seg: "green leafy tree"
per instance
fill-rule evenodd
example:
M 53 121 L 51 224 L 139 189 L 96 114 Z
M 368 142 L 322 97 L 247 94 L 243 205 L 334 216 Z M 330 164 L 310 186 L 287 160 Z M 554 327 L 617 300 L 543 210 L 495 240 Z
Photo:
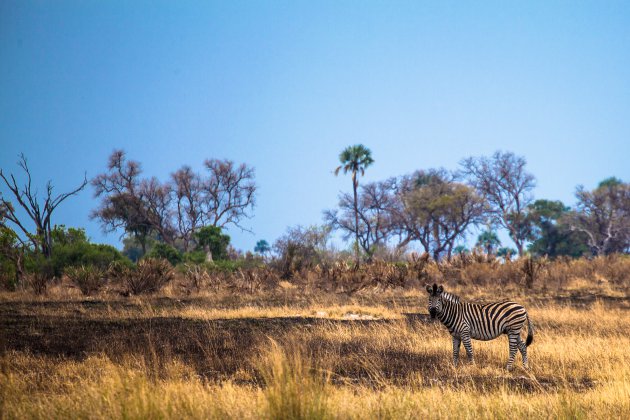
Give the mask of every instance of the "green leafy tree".
M 144 250 L 139 240 L 135 236 L 131 234 L 127 234 L 122 238 L 123 245 L 122 254 L 128 258 L 136 264 L 145 254 L 150 253 L 153 247 L 159 242 L 155 235 L 150 235 L 144 238 Z
M 81 243 L 85 243 L 89 242 L 89 241 L 84 228 L 68 228 L 64 225 L 55 225 L 51 232 L 53 247 L 59 246 L 72 245 Z
M 206 226 L 199 229 L 195 234 L 198 245 L 198 249 L 202 250 L 209 254 L 213 260 L 224 260 L 228 259 L 228 247 L 230 243 L 230 236 L 222 233 L 222 228 L 215 226 Z
M 375 162 L 372 157 L 370 149 L 361 144 L 352 146 L 349 146 L 340 153 L 339 158 L 341 165 L 336 168 L 334 172 L 337 176 L 342 169 L 345 175 L 349 172 L 352 174 L 352 181 L 354 202 L 355 224 L 355 251 L 357 264 L 359 260 L 359 219 L 357 190 L 359 185 L 358 174 L 364 175 L 366 169 Z
M 130 264 L 130 261 L 121 254 L 117 249 L 110 245 L 90 243 L 85 233 L 85 230 L 81 228 L 67 228 L 63 225 L 56 225 L 52 230 L 51 235 L 53 242 L 53 255 L 51 259 L 51 266 L 54 275 L 58 277 L 62 275 L 68 267 L 91 266 L 104 270 L 113 262 L 119 262 L 125 265 Z
M 422 244 L 426 252 L 431 254 L 436 261 L 445 255 L 450 260 L 456 241 L 463 239 L 468 228 L 479 224 L 485 219 L 486 201 L 471 187 L 461 183 L 455 182 L 453 174 L 441 169 L 432 169 L 425 171 L 419 171 L 411 177 L 411 186 L 409 180 L 400 180 L 402 201 L 399 212 L 394 217 L 396 223 L 400 224 L 400 231 L 407 236 L 407 240 L 417 240 Z
M 530 240 L 532 241 L 528 248 L 530 253 L 537 256 L 547 256 L 551 258 L 563 256 L 579 257 L 589 252 L 585 234 L 571 230 L 571 228 L 566 222 L 566 218 L 571 208 L 565 206 L 561 201 L 537 200 L 528 206 L 528 217 L 532 225 Z
M 183 261 L 183 257 L 182 253 L 172 246 L 161 242 L 157 242 L 152 248 L 150 252 L 145 255 L 149 258 L 162 259 L 168 260 L 171 265 L 175 266 Z

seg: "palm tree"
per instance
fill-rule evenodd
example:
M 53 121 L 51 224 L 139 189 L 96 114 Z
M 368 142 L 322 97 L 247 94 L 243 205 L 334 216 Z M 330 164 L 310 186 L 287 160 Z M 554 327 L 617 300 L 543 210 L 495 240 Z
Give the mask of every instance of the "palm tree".
M 478 237 L 477 241 L 476 246 L 481 247 L 485 250 L 487 255 L 494 254 L 494 249 L 502 244 L 495 232 L 489 229 L 485 230 Z
M 370 149 L 359 143 L 358 145 L 350 146 L 345 149 L 340 153 L 339 158 L 341 165 L 334 170 L 336 177 L 342 169 L 344 173 L 352 172 L 352 177 L 354 200 L 355 226 L 355 250 L 357 263 L 359 262 L 358 233 L 358 206 L 357 191 L 359 183 L 357 175 L 359 172 L 363 176 L 366 168 L 375 162 L 373 158 L 372 159 Z
M 268 252 L 269 253 L 271 251 L 271 247 L 267 241 L 263 239 L 258 241 L 254 249 L 255 252 L 261 254 L 264 258 Z

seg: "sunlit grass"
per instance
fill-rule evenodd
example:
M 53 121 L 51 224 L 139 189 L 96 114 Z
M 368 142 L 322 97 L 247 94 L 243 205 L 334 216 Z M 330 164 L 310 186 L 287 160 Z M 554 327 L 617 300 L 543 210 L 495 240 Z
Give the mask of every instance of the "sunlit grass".
M 357 306 L 293 308 L 245 308 L 203 313 L 201 309 L 181 309 L 180 315 L 195 318 L 264 317 L 285 316 L 292 311 L 297 316 L 313 316 L 325 311 L 332 320 L 305 328 L 295 327 L 273 340 L 261 335 L 252 348 L 238 348 L 233 356 L 242 359 L 242 368 L 225 380 L 209 379 L 175 357 L 164 361 L 128 352 L 113 360 L 104 354 L 96 354 L 80 360 L 38 355 L 12 351 L 0 357 L 0 409 L 3 418 L 384 418 L 513 418 L 519 416 L 534 418 L 629 418 L 630 406 L 630 319 L 626 310 L 611 308 L 596 302 L 587 310 L 560 305 L 531 307 L 530 314 L 536 326 L 535 341 L 529 349 L 532 367 L 529 372 L 519 367 L 513 372 L 506 372 L 507 341 L 504 337 L 490 342 L 474 342 L 477 363 L 456 368 L 451 365 L 451 339 L 440 324 L 405 320 L 390 308 Z M 333 322 L 348 313 L 362 313 L 391 319 L 387 322 Z M 217 331 L 209 327 L 206 333 L 210 336 Z M 206 357 L 219 357 L 210 351 Z M 148 309 L 142 316 L 152 316 Z

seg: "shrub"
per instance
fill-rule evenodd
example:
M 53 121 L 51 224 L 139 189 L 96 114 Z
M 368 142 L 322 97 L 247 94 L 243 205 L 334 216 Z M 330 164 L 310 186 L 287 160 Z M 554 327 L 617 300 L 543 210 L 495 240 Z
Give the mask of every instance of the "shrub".
M 43 257 L 43 255 L 35 254 L 29 257 L 25 262 L 26 269 L 27 273 L 25 277 L 25 286 L 32 288 L 35 294 L 43 294 L 46 290 L 49 283 L 55 277 L 54 266 L 50 260 Z
M 209 272 L 218 272 L 233 273 L 240 269 L 251 269 L 264 267 L 264 263 L 262 261 L 253 259 L 252 260 L 244 259 L 237 260 L 226 260 L 214 261 L 206 263 L 205 265 Z
M 206 261 L 206 257 L 207 259 L 206 253 L 203 251 L 191 251 L 193 252 L 188 252 L 183 254 L 183 261 L 187 263 L 198 264 L 204 264 Z
M 122 267 L 116 264 L 112 269 L 114 276 L 122 279 L 128 293 L 136 295 L 157 292 L 173 279 L 173 272 L 172 267 L 167 260 L 159 259 L 147 258 L 138 262 L 135 268 Z
M 183 272 L 185 281 L 184 288 L 188 294 L 193 290 L 198 292 L 205 286 L 210 283 L 211 279 L 206 268 L 202 265 L 186 263 L 178 268 Z
M 147 255 L 146 257 L 150 258 L 159 259 L 163 259 L 168 260 L 171 265 L 175 266 L 183 261 L 183 257 L 181 252 L 176 249 L 172 246 L 160 242 L 155 245 Z
M 233 273 L 232 278 L 231 287 L 240 290 L 247 291 L 251 293 L 266 289 L 272 289 L 276 287 L 280 279 L 273 270 L 266 267 L 258 267 L 254 268 L 240 268 Z
M 52 255 L 51 260 L 53 267 L 54 275 L 60 277 L 64 273 L 65 269 L 70 267 L 93 266 L 104 271 L 114 261 L 126 261 L 130 263 L 116 248 L 110 245 L 90 243 L 84 229 L 67 228 L 63 225 L 56 225 L 51 232 L 52 242 Z
M 113 262 L 118 261 L 124 264 L 131 265 L 131 262 L 125 257 L 113 246 L 102 244 L 93 244 L 85 242 L 73 243 L 65 245 L 58 245 L 53 248 L 53 254 L 51 259 L 55 275 L 59 277 L 64 273 L 65 269 L 70 267 L 93 266 L 104 271 Z
M 66 274 L 70 279 L 81 291 L 85 295 L 90 295 L 98 291 L 105 283 L 105 278 L 104 271 L 95 266 L 87 265 L 89 266 L 71 267 L 66 270 Z
M 0 286 L 9 290 L 13 290 L 16 288 L 17 284 L 15 264 L 7 258 L 4 255 L 0 254 Z
M 305 228 L 301 226 L 288 229 L 286 234 L 280 238 L 275 242 L 273 247 L 275 252 L 279 257 L 271 262 L 275 269 L 279 271 L 282 279 L 291 279 L 295 277 L 299 277 L 304 270 L 310 270 L 319 264 L 329 260 L 329 252 L 327 245 L 330 235 L 330 228 L 326 226 L 312 226 Z
M 46 291 L 48 284 L 52 278 L 47 274 L 43 272 L 33 272 L 27 274 L 24 278 L 26 288 L 31 288 L 36 295 L 41 295 Z

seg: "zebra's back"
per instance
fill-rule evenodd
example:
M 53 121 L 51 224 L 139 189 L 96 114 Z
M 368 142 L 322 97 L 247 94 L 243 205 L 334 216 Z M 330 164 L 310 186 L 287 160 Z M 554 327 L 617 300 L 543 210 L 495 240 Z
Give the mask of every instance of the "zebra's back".
M 470 330 L 471 338 L 479 340 L 490 340 L 507 333 L 511 331 L 520 331 L 526 320 L 527 316 L 527 312 L 523 306 L 515 302 L 506 300 L 482 305 L 469 303 L 466 306 L 464 319 Z

